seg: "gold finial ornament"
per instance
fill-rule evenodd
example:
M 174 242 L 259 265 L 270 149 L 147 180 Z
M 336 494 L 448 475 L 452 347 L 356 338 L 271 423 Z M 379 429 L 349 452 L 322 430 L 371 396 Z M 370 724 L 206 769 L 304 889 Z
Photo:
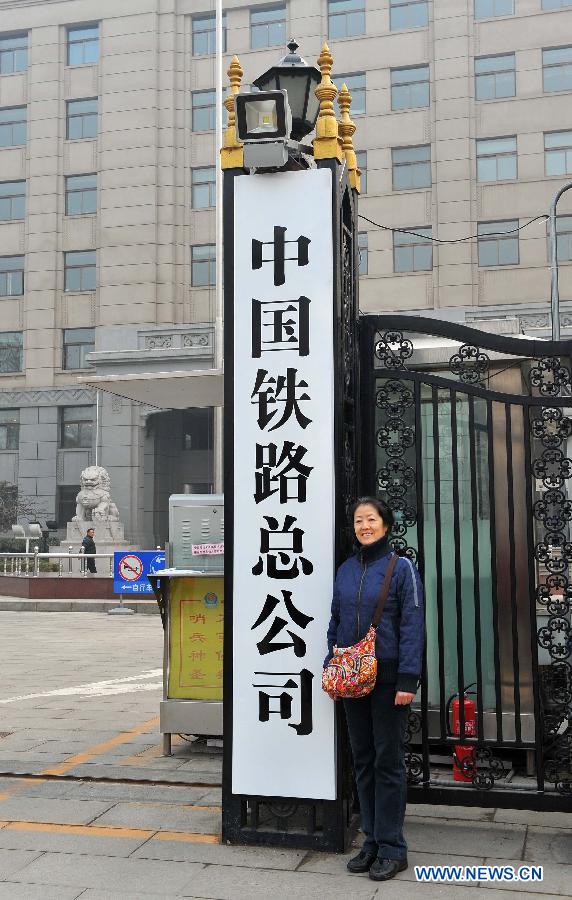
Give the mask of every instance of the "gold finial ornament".
M 224 105 L 227 110 L 227 126 L 224 133 L 223 144 L 221 151 L 221 169 L 244 168 L 244 152 L 243 145 L 237 138 L 234 99 L 239 92 L 242 78 L 244 73 L 236 54 L 232 59 L 227 72 L 230 83 L 230 90 L 224 101 Z
M 350 117 L 350 110 L 352 99 L 351 95 L 345 83 L 344 83 L 339 93 L 338 101 L 341 113 L 341 117 L 339 123 L 339 131 L 342 141 L 342 145 L 348 171 L 348 176 L 351 187 L 360 193 L 360 178 L 361 172 L 357 163 L 357 159 L 353 143 L 353 136 L 356 130 L 356 126 Z
M 324 43 L 321 53 L 317 61 L 322 75 L 321 81 L 315 91 L 320 105 L 320 110 L 316 126 L 316 137 L 313 142 L 314 154 L 314 159 L 338 159 L 341 163 L 344 158 L 341 140 L 339 136 L 338 122 L 334 110 L 334 102 L 338 91 L 331 79 L 331 73 L 333 62 L 333 58 L 327 43 Z

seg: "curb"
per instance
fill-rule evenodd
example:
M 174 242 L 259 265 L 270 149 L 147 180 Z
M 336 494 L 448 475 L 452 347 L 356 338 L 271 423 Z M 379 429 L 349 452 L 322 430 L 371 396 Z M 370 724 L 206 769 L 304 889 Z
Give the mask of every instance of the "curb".
M 0 597 L 0 611 L 31 612 L 75 612 L 106 613 L 111 609 L 119 605 L 119 598 L 112 600 L 41 600 L 18 598 Z M 135 613 L 147 615 L 159 615 L 159 609 L 156 601 L 124 600 L 124 604 L 127 608 L 131 608 Z

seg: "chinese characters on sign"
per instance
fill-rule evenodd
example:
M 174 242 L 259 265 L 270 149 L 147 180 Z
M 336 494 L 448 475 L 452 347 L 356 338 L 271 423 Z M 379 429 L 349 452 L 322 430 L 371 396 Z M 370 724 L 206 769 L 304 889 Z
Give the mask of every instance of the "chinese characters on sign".
M 234 337 L 234 416 L 233 655 L 233 793 L 335 799 L 335 776 L 333 705 L 319 688 L 333 581 L 334 501 L 333 340 L 333 258 L 331 222 L 331 172 L 314 170 L 303 173 L 242 177 L 235 180 Z M 257 209 L 256 217 L 244 216 L 248 209 Z

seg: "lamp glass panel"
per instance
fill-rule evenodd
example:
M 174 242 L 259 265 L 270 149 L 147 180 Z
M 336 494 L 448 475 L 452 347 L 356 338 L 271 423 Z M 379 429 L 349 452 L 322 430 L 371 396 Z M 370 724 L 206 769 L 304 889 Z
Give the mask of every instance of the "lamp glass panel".
M 307 81 L 306 73 L 304 72 L 303 76 L 287 75 L 281 74 L 280 81 L 280 88 L 287 90 L 288 101 L 292 114 L 293 118 L 304 118 Z
M 258 134 L 265 133 L 274 134 L 278 132 L 277 109 L 276 100 L 272 99 L 262 100 L 250 101 L 245 104 L 245 109 L 247 129 L 248 134 Z

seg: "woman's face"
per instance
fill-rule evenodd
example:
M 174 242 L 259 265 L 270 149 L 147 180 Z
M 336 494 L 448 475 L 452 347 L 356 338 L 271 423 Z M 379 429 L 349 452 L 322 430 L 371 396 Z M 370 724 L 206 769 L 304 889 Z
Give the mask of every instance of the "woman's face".
M 362 504 L 356 508 L 354 515 L 354 529 L 356 537 L 360 544 L 365 545 L 371 544 L 383 537 L 388 532 L 388 527 L 374 506 L 370 504 Z

